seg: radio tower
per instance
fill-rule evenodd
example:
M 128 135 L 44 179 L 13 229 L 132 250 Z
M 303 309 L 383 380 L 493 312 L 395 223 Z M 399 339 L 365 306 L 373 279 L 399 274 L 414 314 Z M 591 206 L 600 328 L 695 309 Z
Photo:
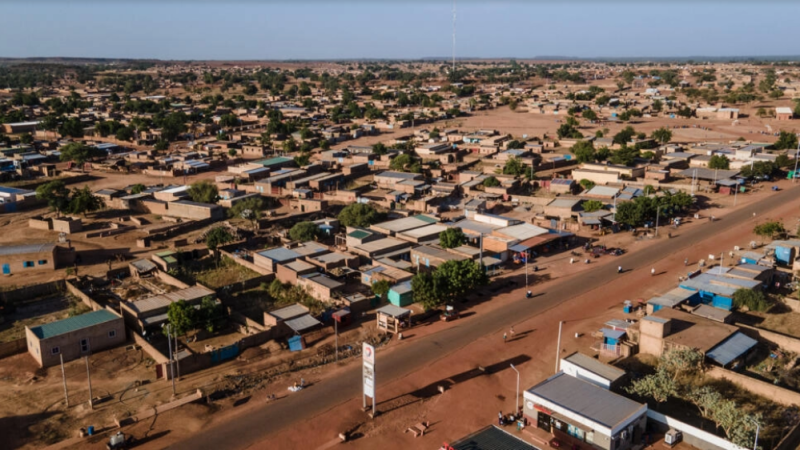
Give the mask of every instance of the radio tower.
M 452 19 L 453 23 L 452 24 L 452 77 L 455 82 L 456 50 L 456 0 L 453 1 Z

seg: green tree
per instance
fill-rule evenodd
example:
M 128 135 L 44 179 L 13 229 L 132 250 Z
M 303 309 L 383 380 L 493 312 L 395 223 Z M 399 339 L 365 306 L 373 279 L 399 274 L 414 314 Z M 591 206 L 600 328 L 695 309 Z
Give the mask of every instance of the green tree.
M 230 242 L 234 239 L 225 227 L 215 227 L 208 232 L 206 236 L 206 245 L 208 249 L 214 252 L 217 265 L 219 264 L 220 257 L 220 253 L 216 251 L 218 247 Z
M 589 212 L 594 212 L 603 209 L 604 205 L 601 201 L 595 200 L 587 200 L 589 201 L 585 201 L 582 205 L 584 211 Z
M 376 282 L 372 283 L 371 288 L 372 293 L 376 296 L 380 298 L 381 300 L 385 300 L 388 293 L 391 287 L 389 281 L 383 279 Z
M 485 179 L 484 180 L 482 184 L 486 187 L 496 187 L 501 185 L 500 181 L 496 178 L 494 176 L 490 176 Z
M 84 136 L 84 129 L 83 125 L 78 118 L 73 117 L 68 119 L 61 124 L 58 128 L 59 134 L 64 137 L 80 138 Z
M 625 389 L 626 392 L 646 398 L 651 398 L 659 404 L 666 402 L 669 398 L 678 396 L 679 390 L 678 383 L 663 370 L 659 370 L 654 374 L 648 375 L 633 381 L 631 385 Z
M 392 159 L 390 163 L 390 169 L 396 171 L 405 171 L 406 167 L 413 162 L 413 158 L 408 154 L 401 154 Z
M 587 109 L 582 112 L 581 116 L 585 119 L 590 121 L 594 121 L 598 119 L 597 115 L 594 110 L 588 109 Z
M 187 192 L 194 202 L 213 204 L 219 200 L 218 189 L 216 185 L 207 180 L 200 180 L 191 184 Z
M 730 162 L 726 156 L 722 155 L 713 155 L 710 159 L 708 164 L 708 168 L 711 169 L 728 170 L 730 166 Z
M 450 301 L 462 298 L 472 291 L 488 282 L 488 278 L 484 271 L 479 264 L 471 260 L 454 260 L 448 261 L 442 264 L 435 270 L 434 275 L 435 282 L 440 292 L 440 296 L 443 300 Z
M 134 137 L 134 130 L 129 127 L 123 127 L 118 129 L 115 135 L 115 139 L 122 141 L 131 141 Z
M 290 229 L 289 234 L 292 239 L 296 241 L 311 241 L 317 238 L 319 233 L 319 229 L 317 225 L 312 222 L 308 221 L 303 221 L 296 224 Z
M 587 191 L 591 190 L 595 185 L 596 184 L 592 181 L 587 179 L 582 179 L 578 182 L 584 190 Z
M 662 127 L 653 131 L 651 137 L 656 141 L 663 145 L 667 143 L 671 140 L 672 136 L 672 131 L 665 127 Z
M 659 360 L 659 370 L 664 370 L 673 380 L 677 381 L 682 377 L 695 374 L 701 370 L 704 357 L 701 353 L 693 349 L 672 349 L 664 353 Z
M 170 149 L 169 148 L 169 142 L 163 139 L 159 139 L 154 146 L 154 149 L 158 151 L 162 151 Z
M 345 226 L 366 228 L 380 220 L 380 214 L 370 205 L 362 203 L 354 203 L 345 207 L 338 216 L 340 223 Z
M 778 221 L 770 221 L 759 224 L 755 226 L 753 232 L 757 235 L 765 238 L 772 239 L 778 236 L 785 235 L 787 231 L 784 227 L 782 222 Z
M 613 136 L 613 144 L 623 145 L 627 145 L 632 139 L 636 134 L 635 128 L 628 126 Z
M 307 153 L 302 153 L 294 157 L 294 160 L 296 164 L 300 167 L 304 167 L 310 164 L 310 155 Z
M 415 302 L 421 303 L 425 311 L 437 308 L 442 303 L 441 292 L 437 287 L 432 274 L 425 272 L 421 272 L 413 276 L 411 282 L 413 298 Z
M 213 296 L 207 296 L 202 299 L 199 310 L 196 311 L 195 323 L 200 322 L 205 330 L 211 333 L 220 328 L 221 325 L 225 316 L 225 309 L 215 300 Z
M 595 150 L 592 141 L 578 141 L 572 148 L 572 152 L 576 155 L 577 162 L 582 163 L 587 163 L 595 161 Z
M 798 139 L 796 134 L 794 133 L 781 130 L 778 139 L 773 146 L 778 150 L 791 149 L 796 149 L 798 146 Z
M 439 242 L 441 247 L 446 248 L 455 248 L 463 245 L 466 243 L 467 239 L 461 228 L 457 227 L 452 227 L 454 228 L 449 228 L 439 234 Z
M 640 151 L 634 146 L 630 146 L 624 145 L 623 147 L 613 152 L 610 157 L 609 161 L 614 164 L 629 166 L 633 165 L 636 158 L 640 156 Z
M 63 161 L 72 161 L 78 166 L 82 168 L 85 162 L 95 158 L 101 157 L 106 155 L 107 153 L 95 147 L 88 146 L 77 142 L 73 142 L 65 146 L 61 149 L 60 160 Z
M 526 167 L 523 161 L 519 158 L 515 157 L 510 157 L 506 162 L 503 168 L 502 173 L 507 175 L 520 176 L 524 175 L 526 171 Z
M 582 133 L 578 129 L 571 125 L 564 123 L 559 127 L 557 131 L 557 135 L 559 139 L 580 139 L 584 137 Z
M 29 133 L 24 133 L 24 134 L 20 136 L 20 142 L 23 144 L 29 144 L 33 143 L 34 139 L 32 135 Z
M 70 213 L 75 214 L 83 214 L 84 216 L 89 212 L 95 212 L 105 207 L 105 203 L 103 199 L 94 195 L 88 186 L 84 186 L 83 188 L 73 188 L 72 196 L 68 208 Z
M 141 193 L 146 190 L 146 186 L 144 184 L 138 183 L 131 187 L 131 194 L 135 195 Z
M 63 181 L 59 180 L 53 180 L 37 187 L 35 196 L 39 200 L 46 201 L 49 207 L 59 215 L 68 210 L 70 202 L 70 192 L 66 187 Z
M 620 223 L 633 227 L 637 227 L 644 222 L 644 217 L 641 208 L 638 208 L 636 203 L 632 202 L 624 202 L 620 203 L 618 202 L 616 207 L 615 220 Z
M 195 328 L 196 316 L 196 311 L 192 305 L 188 304 L 185 300 L 181 299 L 176 302 L 173 302 L 168 306 L 167 315 L 172 335 L 182 336 Z
M 330 143 L 328 140 L 324 139 L 323 138 L 320 142 L 320 146 L 321 150 L 325 151 L 330 150 Z
M 254 230 L 258 229 L 259 221 L 266 206 L 264 200 L 260 197 L 250 197 L 246 199 L 235 203 L 228 211 L 229 217 L 238 217 L 250 221 Z

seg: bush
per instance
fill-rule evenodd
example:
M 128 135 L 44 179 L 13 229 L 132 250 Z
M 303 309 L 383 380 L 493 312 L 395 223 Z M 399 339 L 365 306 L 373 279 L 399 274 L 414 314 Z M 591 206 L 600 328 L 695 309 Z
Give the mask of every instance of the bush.
M 748 289 L 739 289 L 733 293 L 733 303 L 736 308 L 746 307 L 752 311 L 767 311 L 771 305 L 762 291 L 756 291 Z

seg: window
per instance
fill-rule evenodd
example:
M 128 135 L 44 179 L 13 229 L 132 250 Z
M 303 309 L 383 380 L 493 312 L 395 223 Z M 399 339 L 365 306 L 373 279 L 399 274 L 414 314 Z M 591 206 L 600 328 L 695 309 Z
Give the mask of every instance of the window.
M 115 338 L 116 336 L 116 330 L 110 330 L 108 333 L 108 337 L 111 338 Z
M 84 353 L 89 351 L 89 346 L 88 339 L 81 339 L 80 343 L 81 347 L 81 351 L 84 352 Z
M 47 264 L 47 260 L 39 260 L 38 263 L 38 265 L 45 265 Z
M 23 267 L 26 268 L 34 267 L 34 262 L 32 261 L 24 261 L 23 263 Z
M 52 355 L 56 355 L 60 353 L 60 348 L 56 346 L 51 348 L 51 353 Z

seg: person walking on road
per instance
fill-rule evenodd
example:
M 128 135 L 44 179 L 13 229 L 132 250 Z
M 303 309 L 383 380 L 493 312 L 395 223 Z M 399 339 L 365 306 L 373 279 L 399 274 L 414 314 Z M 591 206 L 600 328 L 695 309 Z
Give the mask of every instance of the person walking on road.
M 688 266 L 689 261 L 688 258 L 689 257 L 685 258 L 684 263 L 685 266 Z
M 503 340 L 505 344 L 507 341 L 507 333 L 504 333 L 503 336 Z
M 618 273 L 622 273 L 622 270 L 623 272 L 622 266 L 618 266 Z
M 510 328 L 509 334 L 510 334 L 512 338 L 513 338 L 515 334 L 514 328 L 513 324 Z
M 655 274 L 655 269 L 653 268 L 651 268 L 651 276 L 654 276 Z

